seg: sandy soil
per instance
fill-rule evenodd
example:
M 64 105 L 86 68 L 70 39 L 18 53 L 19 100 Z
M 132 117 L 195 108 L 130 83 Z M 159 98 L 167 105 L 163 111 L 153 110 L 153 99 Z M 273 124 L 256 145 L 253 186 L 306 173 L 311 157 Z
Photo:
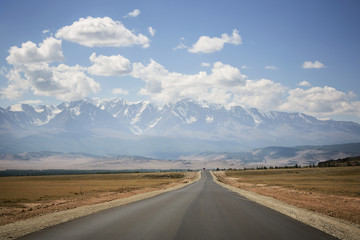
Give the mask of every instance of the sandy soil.
M 268 186 L 264 184 L 256 184 L 240 183 L 237 178 L 226 177 L 224 172 L 213 172 L 216 182 L 225 187 L 242 195 L 251 200 L 266 206 L 298 220 L 328 233 L 341 239 L 360 239 L 360 199 L 353 197 L 341 197 L 333 195 L 308 192 L 301 191 L 279 187 L 272 186 Z
M 104 193 L 92 197 L 82 196 L 73 200 L 58 200 L 46 203 L 38 204 L 27 204 L 26 207 L 16 208 L 0 208 L 1 223 L 0 230 L 0 240 L 7 239 L 13 239 L 42 229 L 51 226 L 64 222 L 100 211 L 137 201 L 157 195 L 168 191 L 172 191 L 190 184 L 200 179 L 201 175 L 200 172 L 188 173 L 183 181 L 170 184 L 161 188 L 150 188 L 121 193 L 112 192 Z

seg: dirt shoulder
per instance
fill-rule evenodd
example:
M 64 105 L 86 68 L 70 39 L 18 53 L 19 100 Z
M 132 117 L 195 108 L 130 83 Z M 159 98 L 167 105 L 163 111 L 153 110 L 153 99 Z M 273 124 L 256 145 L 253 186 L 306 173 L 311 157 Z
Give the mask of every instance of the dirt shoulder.
M 357 198 L 333 196 L 333 197 L 326 196 L 316 193 L 311 194 L 295 190 L 271 186 L 267 186 L 264 184 L 251 184 L 239 182 L 237 178 L 228 177 L 222 172 L 212 172 L 216 182 L 232 191 L 236 192 L 245 197 L 260 204 L 273 209 L 291 217 L 330 234 L 341 239 L 351 240 L 360 239 L 360 225 L 337 218 L 344 211 L 346 216 L 351 216 L 351 219 L 357 219 L 356 215 L 360 205 Z M 355 209 L 355 214 L 350 214 L 350 212 Z M 352 210 L 347 209 L 350 205 Z M 327 209 L 334 209 L 332 211 Z
M 12 214 L 7 214 L 6 211 L 11 211 L 4 208 L 1 210 L 3 215 L 1 220 L 11 222 L 0 227 L 0 240 L 11 239 L 17 238 L 36 231 L 68 221 L 104 210 L 148 198 L 184 187 L 194 182 L 199 180 L 201 176 L 201 172 L 194 172 L 192 173 L 187 173 L 184 180 L 164 186 L 160 188 L 149 188 L 131 191 L 124 193 L 118 193 L 114 192 L 102 193 L 96 196 L 89 198 L 84 197 L 73 200 L 58 200 L 48 203 L 29 205 L 26 210 L 20 208 L 16 210 L 12 208 Z

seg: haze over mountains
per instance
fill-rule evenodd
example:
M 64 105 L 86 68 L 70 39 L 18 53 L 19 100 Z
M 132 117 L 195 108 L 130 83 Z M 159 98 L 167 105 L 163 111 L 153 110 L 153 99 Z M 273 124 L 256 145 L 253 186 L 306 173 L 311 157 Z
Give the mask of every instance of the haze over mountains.
M 360 142 L 360 123 L 327 120 L 320 120 L 302 113 L 266 112 L 253 108 L 249 109 L 240 106 L 226 107 L 219 105 L 185 99 L 162 106 L 146 101 L 142 101 L 133 103 L 118 99 L 88 99 L 61 104 L 57 106 L 39 106 L 35 107 L 25 104 L 11 106 L 5 109 L 0 108 L 0 152 L 7 153 L 17 153 L 34 151 L 83 152 L 94 154 L 122 154 L 154 157 L 159 158 L 169 158 L 173 155 L 199 153 L 207 151 L 217 152 L 240 152 L 260 147 L 275 146 L 320 145 Z

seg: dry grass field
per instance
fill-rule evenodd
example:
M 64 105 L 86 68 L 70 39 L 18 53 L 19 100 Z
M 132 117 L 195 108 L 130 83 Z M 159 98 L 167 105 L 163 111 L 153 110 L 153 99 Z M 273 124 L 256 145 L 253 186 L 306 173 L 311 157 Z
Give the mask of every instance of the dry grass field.
M 89 205 L 126 197 L 139 193 L 155 190 L 175 185 L 181 182 L 187 181 L 196 175 L 195 173 L 187 172 L 182 173 L 170 172 L 164 172 L 160 173 L 134 173 L 104 174 L 45 176 L 11 177 L 0 177 L 0 225 L 46 213 L 51 212 L 74 208 L 78 206 Z
M 246 170 L 218 172 L 213 172 L 222 182 L 250 191 L 256 192 L 291 204 L 306 209 L 342 219 L 358 224 L 360 224 L 360 167 L 338 167 L 334 168 L 305 168 L 283 169 L 251 170 Z
M 327 194 L 332 194 L 342 196 L 360 197 L 360 167 L 338 167 L 336 168 L 307 168 L 285 169 L 252 170 L 240 171 L 226 171 L 226 176 L 231 177 L 235 177 L 239 179 L 238 181 L 245 183 L 256 184 L 265 184 L 271 186 L 277 186 L 309 192 L 317 192 Z

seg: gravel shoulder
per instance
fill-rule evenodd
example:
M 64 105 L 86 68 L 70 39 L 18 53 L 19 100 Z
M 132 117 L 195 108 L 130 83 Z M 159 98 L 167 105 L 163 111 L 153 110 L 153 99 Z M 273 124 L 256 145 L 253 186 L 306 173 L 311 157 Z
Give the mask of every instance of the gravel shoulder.
M 81 206 L 73 209 L 51 213 L 20 221 L 5 225 L 0 227 L 0 240 L 10 239 L 14 239 L 36 231 L 78 218 L 111 208 L 116 207 L 134 202 L 148 198 L 167 192 L 176 190 L 184 187 L 193 183 L 201 178 L 201 174 L 200 170 L 197 174 L 196 178 L 190 181 L 186 181 L 175 186 L 164 189 L 157 190 L 149 192 L 141 193 L 135 195 L 127 198 L 119 199 L 103 203 L 93 205 Z
M 321 214 L 297 207 L 275 199 L 271 197 L 266 196 L 253 192 L 244 190 L 224 183 L 218 180 L 218 178 L 211 172 L 215 182 L 222 186 L 247 198 L 250 200 L 275 210 L 313 227 L 336 237 L 340 239 L 349 240 L 360 240 L 360 226 L 338 219 Z

